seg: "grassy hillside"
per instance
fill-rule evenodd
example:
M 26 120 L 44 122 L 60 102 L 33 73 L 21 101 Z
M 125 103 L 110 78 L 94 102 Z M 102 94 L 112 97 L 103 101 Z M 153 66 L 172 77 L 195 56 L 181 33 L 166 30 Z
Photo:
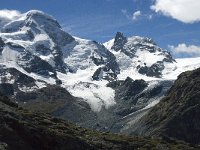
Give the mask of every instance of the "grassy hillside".
M 133 131 L 133 134 L 152 136 L 152 135 L 172 137 L 181 140 L 195 144 L 200 144 L 200 69 L 196 69 L 196 70 L 183 73 L 177 79 L 165 98 L 157 105 L 145 116 L 135 125 L 135 131 Z
M 79 127 L 75 125 L 59 119 L 54 118 L 46 114 L 38 113 L 33 113 L 30 111 L 21 109 L 15 104 L 10 101 L 7 97 L 0 96 L 0 149 L 18 150 L 47 150 L 53 150 L 86 149 L 150 149 L 197 149 L 186 144 L 175 141 L 167 141 L 162 139 L 158 139 L 139 137 L 129 137 L 125 136 L 106 133 L 102 133 Z

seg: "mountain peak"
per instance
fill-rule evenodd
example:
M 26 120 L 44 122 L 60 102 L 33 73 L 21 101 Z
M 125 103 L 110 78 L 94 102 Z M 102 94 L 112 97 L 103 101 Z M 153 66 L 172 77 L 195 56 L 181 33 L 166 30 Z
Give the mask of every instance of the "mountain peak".
M 122 32 L 117 32 L 115 37 L 114 44 L 111 48 L 112 49 L 114 49 L 116 51 L 122 50 L 124 45 L 127 41 L 127 39 L 123 34 Z
M 115 38 L 116 39 L 122 38 L 126 38 L 122 32 L 117 32 Z
M 38 10 L 31 10 L 25 13 L 28 15 L 30 15 L 39 14 L 46 15 L 48 14 L 46 14 L 42 11 Z M 48 15 L 48 16 L 49 16 L 50 15 Z
M 52 23 L 56 26 L 60 28 L 61 28 L 61 27 L 57 21 L 58 20 L 54 19 L 54 17 L 43 12 L 38 10 L 32 10 L 28 11 L 26 14 L 25 12 L 26 18 L 26 20 L 32 19 L 38 23 L 39 24 L 47 24 L 51 23 L 52 25 Z
M 54 18 L 55 17 L 51 17 L 53 16 L 47 14 L 42 11 L 38 10 L 31 10 L 26 13 L 25 14 L 27 18 L 34 18 L 41 17 L 56 21 Z

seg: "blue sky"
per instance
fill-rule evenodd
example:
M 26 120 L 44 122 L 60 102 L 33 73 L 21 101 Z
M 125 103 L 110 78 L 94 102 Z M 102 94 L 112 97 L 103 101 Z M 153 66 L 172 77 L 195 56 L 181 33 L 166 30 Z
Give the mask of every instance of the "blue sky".
M 118 31 L 123 32 L 125 35 L 130 36 L 134 35 L 145 36 L 153 38 L 156 43 L 163 48 L 177 51 L 176 56 L 179 57 L 186 57 L 184 56 L 192 57 L 197 54 L 200 55 L 200 24 L 199 20 L 200 16 L 194 16 L 197 18 L 186 17 L 189 15 L 194 15 L 195 13 L 182 16 L 179 14 L 174 14 L 173 10 L 170 9 L 173 1 L 173 6 L 180 6 L 179 2 L 178 0 L 83 0 L 34 0 L 7 0 L 0 2 L 0 9 L 18 10 L 23 13 L 29 10 L 34 9 L 41 10 L 55 17 L 67 32 L 79 37 L 95 40 L 100 42 L 104 42 L 114 37 L 115 33 Z M 196 48 L 197 53 L 189 53 L 192 46 Z M 179 48 L 182 47 L 185 51 L 180 53 Z M 191 3 L 191 0 L 184 0 L 187 4 L 187 1 Z M 168 3 L 164 5 L 161 3 L 168 1 Z M 183 10 L 183 12 L 190 11 L 192 10 Z M 156 8 L 151 8 L 153 4 Z M 198 1 L 196 5 L 200 4 Z

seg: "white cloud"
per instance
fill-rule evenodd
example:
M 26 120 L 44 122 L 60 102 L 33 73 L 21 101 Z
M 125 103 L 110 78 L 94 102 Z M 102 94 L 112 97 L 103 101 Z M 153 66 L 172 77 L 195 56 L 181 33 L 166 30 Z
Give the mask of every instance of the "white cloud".
M 0 18 L 7 19 L 7 20 L 11 20 L 19 18 L 21 15 L 21 13 L 19 11 L 15 10 L 11 10 L 3 9 L 5 10 L 0 10 Z
M 128 19 L 134 21 L 138 20 L 139 18 L 142 19 L 146 19 L 150 20 L 153 19 L 153 14 L 144 14 L 140 11 L 139 10 L 134 12 L 135 13 L 131 14 L 125 9 L 122 9 L 121 11 L 124 16 Z
M 151 5 L 151 9 L 155 11 L 156 12 L 161 12 L 163 15 L 172 17 L 173 18 L 182 22 L 187 23 L 192 23 L 200 21 L 200 0 L 155 0 L 155 3 L 152 7 Z
M 137 11 L 133 13 L 133 17 L 132 18 L 133 20 L 137 20 L 140 15 L 141 17 L 141 11 Z
M 126 9 L 122 9 L 121 11 L 122 13 L 126 18 L 131 20 L 132 19 L 130 15 Z
M 180 44 L 176 45 L 178 46 L 174 46 L 170 45 L 169 47 L 172 53 L 177 57 L 181 57 L 185 56 L 190 57 L 199 57 L 200 55 L 200 46 L 192 45 L 187 45 L 184 43 Z
M 142 15 L 141 11 L 136 11 L 131 15 L 126 9 L 122 9 L 121 11 L 122 13 L 127 19 L 135 21 L 136 20 L 140 17 L 147 17 L 144 15 Z

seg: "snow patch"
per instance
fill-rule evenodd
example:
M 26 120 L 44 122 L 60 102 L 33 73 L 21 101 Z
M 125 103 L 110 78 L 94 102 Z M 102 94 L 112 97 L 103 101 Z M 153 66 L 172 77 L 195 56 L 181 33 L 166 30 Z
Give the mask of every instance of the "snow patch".
M 173 68 L 173 66 L 170 65 L 172 64 L 167 63 L 165 64 L 165 68 L 167 68 L 163 71 L 163 75 L 162 79 L 164 80 L 168 79 L 169 80 L 176 80 L 179 74 L 180 75 L 182 72 L 189 71 L 196 69 L 200 67 L 200 57 L 196 57 L 198 58 L 183 58 L 175 59 L 177 63 L 176 64 Z
M 82 98 L 87 102 L 88 102 L 94 112 L 99 112 L 103 106 L 105 106 L 105 108 L 108 108 L 116 103 L 114 99 L 115 93 L 115 92 L 112 88 L 106 87 L 106 85 L 108 82 L 104 80 L 100 81 L 93 81 L 91 78 L 91 77 L 93 73 L 97 68 L 98 67 L 91 68 L 93 67 L 84 70 L 80 70 L 79 68 L 75 74 L 73 73 L 64 74 L 59 72 L 57 72 L 58 78 L 63 82 L 62 86 L 68 90 L 73 96 Z

